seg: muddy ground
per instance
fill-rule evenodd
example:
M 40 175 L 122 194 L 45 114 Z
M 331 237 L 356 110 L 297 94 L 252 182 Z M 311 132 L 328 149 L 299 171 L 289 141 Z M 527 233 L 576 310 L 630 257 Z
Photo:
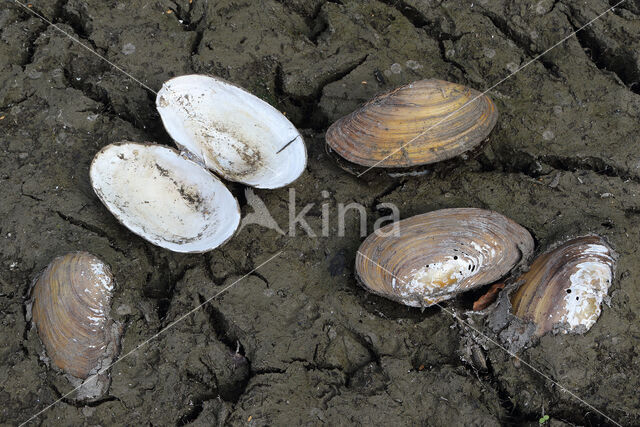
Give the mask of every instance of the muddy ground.
M 353 258 L 361 241 L 356 214 L 348 216 L 346 237 L 337 237 L 337 222 L 332 218 L 331 237 L 285 236 L 254 224 L 245 228 L 223 247 L 202 255 L 180 255 L 155 247 L 122 227 L 94 195 L 87 176 L 90 160 L 101 147 L 120 140 L 149 141 L 172 145 L 154 108 L 154 94 L 10 0 L 1 0 L 0 17 L 0 424 L 19 424 L 72 388 L 66 378 L 39 359 L 43 346 L 25 318 L 24 300 L 31 280 L 52 258 L 70 250 L 88 250 L 110 263 L 118 283 L 112 314 L 125 324 L 124 354 L 281 250 L 285 251 L 208 305 L 114 366 L 109 394 L 87 405 L 68 396 L 32 422 L 47 425 L 368 424 L 455 425 L 536 424 L 545 413 L 553 424 L 601 425 L 611 422 L 491 344 L 478 346 L 467 329 L 440 308 L 412 309 L 369 294 L 355 284 Z M 489 92 L 502 115 L 486 146 L 474 159 L 435 168 L 429 175 L 395 178 L 373 171 L 359 179 L 343 171 L 325 154 L 323 135 L 328 125 L 375 94 L 420 78 L 447 79 L 484 91 L 615 3 L 607 0 L 492 0 L 460 1 L 400 0 L 177 0 L 31 0 L 31 8 L 156 91 L 170 77 L 193 72 L 217 75 L 243 86 L 287 114 L 304 135 L 309 153 L 308 169 L 294 185 L 298 206 L 315 203 L 307 222 L 320 234 L 322 203 L 329 203 L 333 216 L 338 203 L 358 202 L 369 208 L 369 232 L 376 218 L 389 214 L 379 203 L 397 203 L 403 217 L 442 208 L 470 206 L 496 210 L 522 224 L 535 236 L 538 253 L 568 237 L 594 232 L 607 238 L 620 256 L 609 302 L 596 325 L 584 336 L 546 336 L 520 353 L 522 358 L 622 425 L 639 425 L 640 311 L 640 151 L 640 0 L 629 0 Z M 289 188 L 257 192 L 281 227 L 287 229 Z M 251 212 L 240 185 L 231 185 L 246 214 Z M 469 297 L 447 305 L 461 314 Z M 492 335 L 479 315 L 467 318 Z

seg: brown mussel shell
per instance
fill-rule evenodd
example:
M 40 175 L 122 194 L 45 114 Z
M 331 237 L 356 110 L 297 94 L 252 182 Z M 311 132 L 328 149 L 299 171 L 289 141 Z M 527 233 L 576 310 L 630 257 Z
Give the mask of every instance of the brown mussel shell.
M 369 291 L 406 305 L 418 307 L 428 306 L 453 297 L 457 294 L 499 280 L 516 267 L 526 263 L 533 251 L 534 243 L 528 231 L 513 221 L 493 211 L 471 208 L 439 210 L 405 219 L 383 227 L 366 238 L 357 253 L 355 266 L 358 279 Z
M 44 347 L 46 355 L 57 368 L 79 379 L 85 379 L 109 363 L 119 352 L 119 327 L 109 317 L 110 304 L 114 283 L 109 267 L 98 258 L 86 252 L 74 252 L 54 259 L 36 280 L 31 291 L 31 316 Z
M 525 282 L 511 295 L 512 311 L 517 317 L 536 324 L 536 335 L 541 336 L 550 331 L 556 331 L 582 333 L 590 329 L 597 320 L 601 312 L 601 304 L 606 296 L 613 279 L 616 256 L 614 252 L 604 240 L 598 236 L 587 236 L 570 240 L 535 259 L 530 268 L 519 280 Z
M 333 123 L 327 131 L 326 140 L 329 148 L 351 163 L 369 167 L 403 168 L 429 164 L 453 158 L 476 147 L 485 140 L 497 122 L 498 114 L 495 104 L 489 97 L 477 91 L 461 85 L 441 80 L 429 79 L 414 82 L 377 96 L 357 110 Z

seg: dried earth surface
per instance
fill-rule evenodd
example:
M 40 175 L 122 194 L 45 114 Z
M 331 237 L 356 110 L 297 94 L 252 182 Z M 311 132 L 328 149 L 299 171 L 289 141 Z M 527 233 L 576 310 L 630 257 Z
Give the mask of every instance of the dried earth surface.
M 73 388 L 64 376 L 41 361 L 42 345 L 25 317 L 25 300 L 31 280 L 55 257 L 67 251 L 87 250 L 111 265 L 118 284 L 112 306 L 112 315 L 124 324 L 123 355 L 201 303 L 249 273 L 232 288 L 115 365 L 108 394 L 88 404 L 68 396 L 31 422 L 46 425 L 223 425 L 371 424 L 452 425 L 536 424 L 547 413 L 552 425 L 612 423 L 448 314 L 453 310 L 495 340 L 501 339 L 481 315 L 466 315 L 473 295 L 447 303 L 446 308 L 412 309 L 369 294 L 356 285 L 353 268 L 355 252 L 362 240 L 356 211 L 347 216 L 346 235 L 338 238 L 337 203 L 357 202 L 367 207 L 369 233 L 376 219 L 389 214 L 381 203 L 396 203 L 403 218 L 440 208 L 475 207 L 496 210 L 526 227 L 535 237 L 538 254 L 559 240 L 592 232 L 604 236 L 620 255 L 615 279 L 599 322 L 585 335 L 547 335 L 520 352 L 520 357 L 622 425 L 639 425 L 640 351 L 640 196 L 640 0 L 629 0 L 490 91 L 501 115 L 488 143 L 474 158 L 434 168 L 427 175 L 393 178 L 376 170 L 357 178 L 346 173 L 325 153 L 323 136 L 329 124 L 376 94 L 419 78 L 439 78 L 486 90 L 614 4 L 605 0 L 478 1 L 365 0 L 86 0 L 32 0 L 30 8 L 140 81 L 132 80 L 11 0 L 0 1 L 0 425 L 22 423 Z M 91 159 L 102 146 L 125 139 L 173 145 L 154 108 L 154 94 L 169 77 L 189 73 L 215 74 L 242 86 L 283 111 L 304 134 L 309 153 L 308 169 L 294 185 L 298 211 L 311 202 L 308 225 L 320 236 L 322 203 L 331 208 L 330 237 L 312 237 L 298 226 L 295 237 L 250 224 L 223 247 L 206 254 L 180 255 L 155 247 L 123 228 L 94 195 L 87 176 Z M 288 226 L 289 188 L 256 192 L 285 232 Z M 242 186 L 230 184 L 246 215 L 252 212 Z M 254 273 L 250 272 L 282 249 L 283 253 Z

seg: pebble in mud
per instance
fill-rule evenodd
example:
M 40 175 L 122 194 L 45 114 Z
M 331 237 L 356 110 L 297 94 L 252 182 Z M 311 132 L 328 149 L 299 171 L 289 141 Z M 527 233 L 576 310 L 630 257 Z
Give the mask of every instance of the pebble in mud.
M 484 55 L 488 58 L 490 59 L 494 57 L 496 55 L 496 51 L 493 49 L 488 48 L 484 48 L 483 51 Z
M 519 65 L 513 62 L 508 62 L 505 67 L 508 71 L 513 74 L 517 72 L 519 69 Z
M 544 15 L 548 13 L 554 6 L 555 2 L 551 0 L 542 0 L 537 3 L 536 8 L 536 13 L 539 15 Z
M 132 313 L 132 309 L 130 305 L 126 304 L 121 304 L 116 308 L 116 312 L 117 314 L 122 316 L 131 314 Z
M 125 55 L 129 55 L 133 54 L 136 50 L 136 46 L 131 43 L 127 43 L 123 46 L 122 51 L 122 53 Z
M 401 73 L 402 69 L 401 65 L 399 63 L 395 63 L 390 66 L 390 70 L 393 74 L 397 74 Z
M 27 76 L 31 79 L 39 79 L 42 75 L 43 73 L 39 71 L 32 69 L 27 72 Z

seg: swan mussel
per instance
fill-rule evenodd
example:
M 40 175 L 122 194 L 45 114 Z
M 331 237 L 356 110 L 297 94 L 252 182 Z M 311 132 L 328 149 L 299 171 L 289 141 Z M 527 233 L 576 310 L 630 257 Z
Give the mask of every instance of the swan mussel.
M 601 306 L 606 297 L 613 279 L 617 255 L 601 237 L 592 235 L 572 239 L 536 258 L 526 273 L 518 280 L 524 283 L 511 295 L 512 311 L 516 316 L 526 321 L 533 322 L 536 326 L 535 335 L 540 336 L 550 331 L 569 333 L 584 333 L 594 325 L 601 313 Z
M 79 390 L 79 398 L 93 398 L 102 395 L 108 387 L 110 382 L 107 370 L 109 366 L 119 353 L 122 327 L 110 317 L 110 305 L 115 283 L 109 266 L 93 255 L 86 252 L 73 252 L 54 259 L 36 279 L 31 289 L 27 313 L 34 326 L 43 345 L 46 358 L 53 366 L 69 375 L 69 379 L 76 385 L 91 377 Z
M 439 210 L 411 217 L 383 227 L 366 238 L 357 253 L 355 266 L 358 279 L 365 288 L 374 293 L 409 306 L 424 307 L 452 298 L 458 294 L 499 280 L 515 268 L 525 265 L 533 252 L 534 242 L 528 231 L 513 221 L 496 212 L 472 208 L 456 208 Z
M 492 100 L 484 94 L 459 84 L 433 79 L 410 83 L 375 97 L 357 110 L 333 123 L 326 133 L 327 150 L 338 154 L 350 164 L 360 165 L 346 170 L 362 167 L 397 168 L 410 168 L 439 162 L 457 157 L 479 146 L 488 136 L 498 120 L 498 112 Z

